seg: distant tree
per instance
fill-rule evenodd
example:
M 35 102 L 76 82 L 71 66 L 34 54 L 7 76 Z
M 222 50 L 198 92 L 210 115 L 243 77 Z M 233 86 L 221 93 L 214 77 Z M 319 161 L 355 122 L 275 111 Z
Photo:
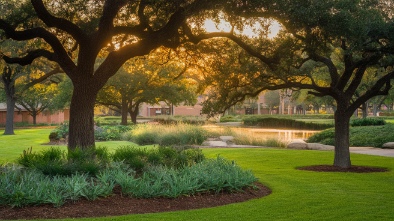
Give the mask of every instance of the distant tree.
M 280 102 L 280 98 L 279 91 L 277 90 L 273 91 L 269 91 L 265 92 L 264 96 L 265 100 L 265 103 L 269 109 L 270 114 L 272 114 L 272 109 L 279 106 Z
M 26 110 L 28 111 L 29 115 L 31 115 L 33 119 L 33 124 L 36 125 L 36 117 L 40 114 L 47 110 L 51 109 L 53 105 L 53 98 L 57 96 L 58 92 L 57 86 L 54 84 L 47 84 L 49 85 L 41 84 L 37 84 L 31 87 L 30 87 L 23 92 L 16 102 L 20 105 Z
M 17 64 L 6 64 L 2 58 L 7 55 L 9 56 L 13 56 L 17 55 L 19 51 L 28 49 L 33 44 L 40 44 L 39 40 L 34 43 L 18 42 L 10 40 L 0 40 L 0 46 L 4 51 L 0 56 L 2 67 L 0 74 L 1 78 L 0 82 L 2 83 L 4 90 L 6 104 L 7 108 L 5 129 L 4 134 L 7 135 L 14 135 L 14 112 L 15 104 L 19 96 L 19 94 L 38 83 L 45 81 L 57 74 L 61 72 L 60 68 L 43 59 L 38 59 L 29 67 L 24 67 Z M 22 83 L 21 78 L 26 78 Z
M 28 76 L 30 73 L 36 71 L 31 68 L 24 67 L 17 65 L 10 65 L 4 64 L 3 67 L 1 74 L 0 72 L 2 86 L 3 84 L 5 98 L 7 109 L 6 118 L 6 122 L 4 134 L 7 135 L 14 135 L 14 113 L 15 105 L 19 98 L 21 97 L 20 94 L 29 89 L 35 85 L 41 82 L 48 80 L 56 74 L 61 73 L 60 69 L 56 67 L 46 73 L 42 72 L 42 71 L 34 76 Z M 27 78 L 22 83 L 21 79 L 23 78 Z
M 182 102 L 193 105 L 196 101 L 195 86 L 190 84 L 190 80 L 180 75 L 185 71 L 184 68 L 177 67 L 177 64 L 162 64 L 164 65 L 156 64 L 148 59 L 144 59 L 139 62 L 127 63 L 120 69 L 116 75 L 111 78 L 99 93 L 97 99 L 98 104 L 106 106 L 122 114 L 122 119 L 121 124 L 127 125 L 127 115 L 130 114 L 133 123 L 136 123 L 141 103 L 157 104 L 161 101 L 176 105 Z

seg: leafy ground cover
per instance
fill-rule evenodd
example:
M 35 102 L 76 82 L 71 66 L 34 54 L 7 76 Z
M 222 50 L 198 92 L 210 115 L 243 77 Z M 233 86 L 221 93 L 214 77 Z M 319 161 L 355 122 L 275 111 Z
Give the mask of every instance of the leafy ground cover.
M 364 126 L 350 127 L 350 146 L 371 147 L 376 147 L 381 148 L 384 143 L 394 141 L 394 134 L 393 132 L 394 128 L 394 124 L 387 124 L 380 126 Z M 308 142 L 315 143 L 320 143 L 328 145 L 334 145 L 334 129 L 332 128 L 320 132 L 315 134 L 308 139 Z

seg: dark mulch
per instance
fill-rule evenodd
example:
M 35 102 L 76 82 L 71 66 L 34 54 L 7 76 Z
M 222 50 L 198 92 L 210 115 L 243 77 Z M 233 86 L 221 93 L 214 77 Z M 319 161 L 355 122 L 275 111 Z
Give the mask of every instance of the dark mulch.
M 136 214 L 151 213 L 169 211 L 186 210 L 219 206 L 233 203 L 242 202 L 252 199 L 266 196 L 270 194 L 271 190 L 257 182 L 256 186 L 259 188 L 248 188 L 241 192 L 232 192 L 234 193 L 223 192 L 215 194 L 211 193 L 207 193 L 191 196 L 185 196 L 174 199 L 162 198 L 142 199 L 138 199 L 122 196 L 116 190 L 114 195 L 93 201 L 82 199 L 75 202 L 69 202 L 59 208 L 55 208 L 51 205 L 45 205 L 17 208 L 4 207 L 0 206 L 0 219 L 45 219 L 94 217 L 115 216 L 129 214 Z
M 300 167 L 296 169 L 302 170 L 306 170 L 320 172 L 344 172 L 363 173 L 381 172 L 385 172 L 390 171 L 386 168 L 373 167 L 365 166 L 352 166 L 349 168 L 343 168 L 331 165 L 312 165 L 314 166 L 310 166 Z

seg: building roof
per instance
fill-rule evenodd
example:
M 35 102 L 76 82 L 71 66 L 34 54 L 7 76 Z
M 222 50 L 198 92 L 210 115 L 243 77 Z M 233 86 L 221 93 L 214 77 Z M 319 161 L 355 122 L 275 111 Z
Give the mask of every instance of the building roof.
M 6 103 L 0 103 L 0 111 L 6 111 L 7 110 L 7 106 Z M 25 109 L 26 108 L 21 107 L 23 106 L 17 105 L 23 112 Z M 14 108 L 14 111 L 18 111 L 18 109 Z

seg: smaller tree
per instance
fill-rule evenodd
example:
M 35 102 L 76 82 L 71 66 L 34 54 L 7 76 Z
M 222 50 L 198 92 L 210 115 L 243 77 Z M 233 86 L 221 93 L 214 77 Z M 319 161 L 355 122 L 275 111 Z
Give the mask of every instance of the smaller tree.
M 268 91 L 264 94 L 265 102 L 265 103 L 269 109 L 269 113 L 272 114 L 272 110 L 276 107 L 278 107 L 280 103 L 280 96 L 279 91 L 275 90 L 276 91 Z
M 33 124 L 36 125 L 36 121 L 37 115 L 42 114 L 45 110 L 54 109 L 50 106 L 53 106 L 53 98 L 57 96 L 58 92 L 57 86 L 54 84 L 37 84 L 31 87 L 30 87 L 24 91 L 17 101 L 17 103 L 23 107 L 23 108 L 29 112 L 33 119 Z
M 164 65 L 158 65 L 151 61 L 143 59 L 137 65 L 128 63 L 120 69 L 116 75 L 112 77 L 99 93 L 96 102 L 122 114 L 122 120 L 120 124 L 127 125 L 127 115 L 130 114 L 133 123 L 136 123 L 139 112 L 139 108 L 142 103 L 157 104 L 162 101 L 172 105 L 176 105 L 182 102 L 190 104 L 195 103 L 196 99 L 195 88 L 191 83 L 192 80 L 184 78 L 180 75 L 186 70 L 180 68 L 175 64 L 168 63 Z

